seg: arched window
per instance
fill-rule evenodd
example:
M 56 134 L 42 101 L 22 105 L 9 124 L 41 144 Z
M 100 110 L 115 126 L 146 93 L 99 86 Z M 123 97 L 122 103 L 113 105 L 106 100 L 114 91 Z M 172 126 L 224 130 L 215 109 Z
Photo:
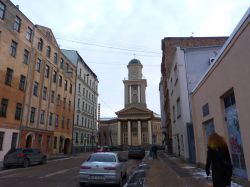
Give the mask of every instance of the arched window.
M 50 58 L 51 50 L 50 46 L 47 47 L 46 55 L 49 59 Z
M 57 64 L 58 58 L 58 57 L 57 53 L 54 53 L 54 63 Z
M 43 41 L 41 37 L 38 42 L 38 50 L 42 51 L 43 49 Z

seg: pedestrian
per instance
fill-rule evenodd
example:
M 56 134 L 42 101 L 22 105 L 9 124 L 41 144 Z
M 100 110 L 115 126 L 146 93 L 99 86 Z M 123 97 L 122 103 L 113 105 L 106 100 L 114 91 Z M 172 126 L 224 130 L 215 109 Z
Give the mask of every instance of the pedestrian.
M 157 146 L 155 145 L 152 146 L 152 151 L 153 159 L 157 159 Z
M 216 187 L 223 187 L 230 186 L 231 182 L 232 173 L 232 169 L 233 169 L 229 152 L 228 147 L 224 138 L 216 133 L 214 133 L 209 136 L 208 142 L 207 153 L 207 159 L 205 168 L 207 176 L 209 176 L 210 172 L 210 165 L 212 165 L 212 174 L 213 186 Z

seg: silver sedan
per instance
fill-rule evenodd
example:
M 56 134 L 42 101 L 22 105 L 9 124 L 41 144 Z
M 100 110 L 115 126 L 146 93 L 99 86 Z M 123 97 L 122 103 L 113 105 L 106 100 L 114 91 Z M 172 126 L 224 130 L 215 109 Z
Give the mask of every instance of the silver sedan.
M 122 186 L 122 179 L 126 177 L 127 173 L 126 160 L 119 157 L 117 153 L 109 152 L 97 152 L 99 153 L 95 153 L 91 154 L 89 158 L 81 165 L 79 175 L 80 173 L 80 187 L 85 186 L 85 184 L 117 184 L 118 186 Z

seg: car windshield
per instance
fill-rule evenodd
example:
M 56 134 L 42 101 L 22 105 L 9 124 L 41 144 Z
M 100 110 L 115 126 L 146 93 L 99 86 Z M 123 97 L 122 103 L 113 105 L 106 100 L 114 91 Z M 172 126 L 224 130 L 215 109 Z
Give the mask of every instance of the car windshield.
M 116 162 L 116 157 L 114 155 L 104 154 L 94 154 L 90 156 L 87 161 L 90 162 Z

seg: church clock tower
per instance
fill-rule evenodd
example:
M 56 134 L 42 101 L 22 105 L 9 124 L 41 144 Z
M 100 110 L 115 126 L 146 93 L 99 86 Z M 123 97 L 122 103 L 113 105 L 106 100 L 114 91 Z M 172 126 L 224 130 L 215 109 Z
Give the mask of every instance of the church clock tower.
M 141 108 L 147 108 L 146 103 L 146 96 L 145 94 L 147 83 L 146 79 L 143 79 L 142 76 L 142 70 L 143 66 L 139 60 L 137 59 L 132 59 L 127 66 L 128 70 L 128 80 L 124 80 L 123 83 L 124 83 L 124 87 L 125 95 L 124 93 L 125 99 L 125 108 L 132 106 L 138 107 Z

